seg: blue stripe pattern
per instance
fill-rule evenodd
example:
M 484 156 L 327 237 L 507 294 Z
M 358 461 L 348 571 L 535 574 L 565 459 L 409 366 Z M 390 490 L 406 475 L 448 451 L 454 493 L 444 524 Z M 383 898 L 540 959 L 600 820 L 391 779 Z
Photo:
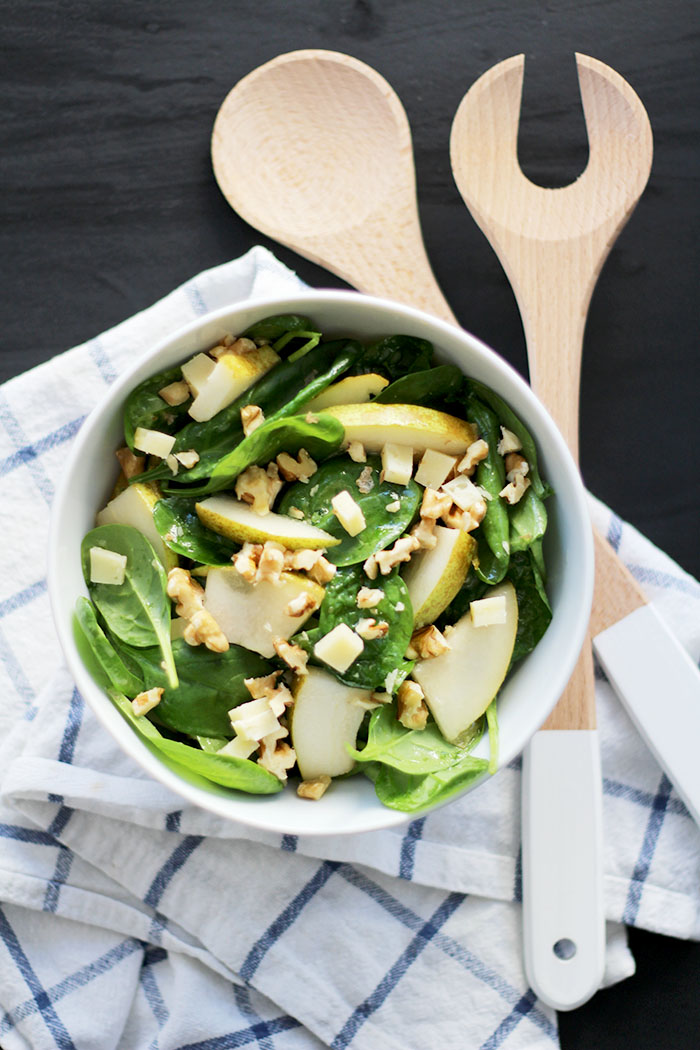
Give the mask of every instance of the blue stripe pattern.
M 532 989 L 528 989 L 527 993 L 519 999 L 515 1006 L 508 1015 L 504 1018 L 490 1037 L 481 1045 L 480 1050 L 497 1050 L 508 1037 L 523 1018 L 528 1016 L 534 1008 L 536 997 Z
M 155 909 L 159 903 L 167 887 L 174 876 L 183 866 L 194 851 L 203 842 L 203 836 L 187 836 L 174 850 L 155 876 L 144 899 L 144 903 Z
M 106 384 L 109 385 L 115 380 L 118 374 L 99 337 L 92 340 L 88 346 L 88 352 Z
M 408 827 L 407 831 L 402 840 L 399 862 L 399 877 L 407 880 L 411 880 L 414 872 L 416 845 L 422 836 L 425 824 L 426 817 L 422 817 L 411 822 Z
M 18 419 L 10 409 L 4 395 L 0 390 L 0 421 L 14 445 L 17 453 L 21 454 L 23 450 L 31 447 L 31 443 L 27 441 Z M 51 503 L 54 493 L 54 487 L 53 483 L 37 458 L 29 456 L 24 460 L 28 470 L 37 488 L 47 504 Z
M 634 925 L 638 915 L 644 885 L 649 873 L 665 816 L 672 787 L 671 782 L 663 773 L 647 824 L 643 841 L 639 856 L 633 872 L 622 921 L 628 925 Z
M 20 591 L 14 594 L 0 603 L 0 619 L 17 610 L 25 606 L 38 597 L 46 593 L 47 589 L 47 583 L 46 578 L 39 580 Z
M 4 476 L 38 458 L 44 453 L 72 440 L 80 428 L 86 417 L 84 415 L 72 420 L 35 442 L 26 444 L 19 448 L 9 456 L 0 461 L 0 475 Z
M 263 1033 L 268 1037 L 301 1027 L 299 1021 L 288 1015 L 282 1015 L 271 1020 L 255 1024 L 243 1029 L 231 1032 L 225 1035 L 205 1039 L 197 1042 L 184 1044 L 178 1047 L 177 1050 L 234 1050 L 258 1042 Z

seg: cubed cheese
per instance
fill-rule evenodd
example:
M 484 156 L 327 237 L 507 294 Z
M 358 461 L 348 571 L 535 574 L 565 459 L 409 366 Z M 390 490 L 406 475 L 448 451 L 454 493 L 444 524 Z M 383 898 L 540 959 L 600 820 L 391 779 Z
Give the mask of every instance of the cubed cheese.
M 211 357 L 204 353 L 198 353 L 183 365 L 181 369 L 184 378 L 194 396 L 198 395 L 202 386 L 213 370 L 216 363 Z
M 413 449 L 409 446 L 387 442 L 382 449 L 381 455 L 383 480 L 398 485 L 407 485 L 413 474 Z
M 110 550 L 98 547 L 90 547 L 90 579 L 92 583 L 97 583 L 113 585 L 119 585 L 124 582 L 127 560 L 126 556 Z
M 507 611 L 505 596 L 503 594 L 470 602 L 470 613 L 474 627 L 486 627 L 494 625 L 505 624 Z
M 175 442 L 175 437 L 163 432 L 137 427 L 134 434 L 134 447 L 140 451 L 164 459 L 169 455 Z
M 340 523 L 350 536 L 355 536 L 365 529 L 366 524 L 363 512 L 348 490 L 343 490 L 331 499 L 331 504 L 334 512 Z
M 314 649 L 314 655 L 320 660 L 337 671 L 342 673 L 349 667 L 364 649 L 363 640 L 346 624 L 342 623 L 338 625 L 315 644 Z
M 427 449 L 421 459 L 415 475 L 415 481 L 425 487 L 438 490 L 457 463 L 457 457 L 450 456 L 432 449 Z
M 448 493 L 451 497 L 454 503 L 463 510 L 468 510 L 478 502 L 484 500 L 484 494 L 481 488 L 477 487 L 466 475 L 459 475 L 442 486 L 442 491 Z

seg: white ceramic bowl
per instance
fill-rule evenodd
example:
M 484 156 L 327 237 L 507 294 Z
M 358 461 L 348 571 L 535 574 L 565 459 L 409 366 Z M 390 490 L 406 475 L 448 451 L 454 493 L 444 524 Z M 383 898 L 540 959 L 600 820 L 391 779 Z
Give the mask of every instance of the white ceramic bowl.
M 77 437 L 54 504 L 50 534 L 49 587 L 53 613 L 68 665 L 84 698 L 120 747 L 149 773 L 187 801 L 219 815 L 247 825 L 283 833 L 317 835 L 369 831 L 402 824 L 414 816 L 385 808 L 376 798 L 372 784 L 361 775 L 337 782 L 320 803 L 299 800 L 292 788 L 273 796 L 254 796 L 230 791 L 196 776 L 182 774 L 146 746 L 90 676 L 81 661 L 73 638 L 72 619 L 77 596 L 87 593 L 80 566 L 80 540 L 93 525 L 96 512 L 106 503 L 116 478 L 114 451 L 123 442 L 122 411 L 127 394 L 142 380 L 216 344 L 224 334 L 241 332 L 259 318 L 288 311 L 310 316 L 326 336 L 347 335 L 365 339 L 399 333 L 430 339 L 440 359 L 457 364 L 465 374 L 489 385 L 504 398 L 533 434 L 538 448 L 542 473 L 556 493 L 548 503 L 549 527 L 544 541 L 553 619 L 541 642 L 510 676 L 499 697 L 500 767 L 514 759 L 548 715 L 568 681 L 585 635 L 593 588 L 593 548 L 584 492 L 578 471 L 556 427 L 527 385 L 506 362 L 473 336 L 414 309 L 351 292 L 316 292 L 292 298 L 259 300 L 208 314 L 157 345 L 114 383 L 105 399 L 93 411 Z M 488 756 L 484 740 L 475 753 Z

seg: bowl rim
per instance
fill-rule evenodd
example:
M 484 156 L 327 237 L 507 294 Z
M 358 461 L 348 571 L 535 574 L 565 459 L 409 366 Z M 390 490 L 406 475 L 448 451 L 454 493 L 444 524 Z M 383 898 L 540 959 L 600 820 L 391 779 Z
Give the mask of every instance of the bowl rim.
M 73 629 L 63 614 L 60 586 L 61 530 L 71 498 L 71 479 L 108 405 L 118 405 L 137 382 L 154 372 L 151 363 L 180 342 L 198 334 L 201 330 L 242 312 L 268 313 L 296 312 L 313 315 L 314 305 L 361 307 L 387 314 L 387 335 L 401 330 L 395 325 L 403 319 L 430 328 L 435 334 L 428 337 L 440 355 L 439 334 L 449 342 L 456 340 L 478 356 L 483 356 L 515 387 L 519 397 L 539 416 L 536 440 L 541 455 L 544 439 L 564 466 L 571 485 L 568 504 L 575 519 L 583 523 L 577 560 L 580 583 L 578 606 L 571 618 L 567 651 L 552 669 L 546 687 L 552 703 L 538 706 L 538 715 L 526 738 L 499 750 L 499 771 L 509 764 L 523 749 L 555 705 L 571 676 L 587 632 L 594 585 L 594 550 L 586 494 L 577 465 L 549 413 L 520 374 L 500 354 L 470 332 L 409 305 L 355 291 L 311 289 L 294 293 L 253 297 L 209 311 L 164 336 L 119 374 L 83 423 L 73 443 L 57 488 L 50 516 L 48 550 L 48 590 L 53 619 L 66 662 L 82 696 L 118 745 L 150 776 L 187 801 L 232 823 L 275 833 L 319 837 L 375 831 L 400 826 L 459 799 L 489 778 L 487 774 L 450 799 L 416 812 L 407 813 L 384 806 L 375 796 L 373 786 L 366 778 L 350 778 L 370 788 L 377 806 L 370 806 L 372 820 L 359 820 L 359 825 L 308 829 L 274 817 L 271 805 L 281 795 L 251 796 L 241 792 L 220 795 L 185 779 L 154 754 L 92 678 L 79 655 L 73 636 Z M 232 799 L 246 812 L 231 814 Z M 399 315 L 394 321 L 389 314 Z

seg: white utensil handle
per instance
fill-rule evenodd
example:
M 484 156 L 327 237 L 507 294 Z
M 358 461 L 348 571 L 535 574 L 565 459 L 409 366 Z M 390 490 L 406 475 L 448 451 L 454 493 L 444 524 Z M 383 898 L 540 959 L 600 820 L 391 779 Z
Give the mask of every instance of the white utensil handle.
M 639 608 L 593 638 L 594 649 L 612 685 L 649 748 L 667 774 L 695 821 L 700 825 L 700 763 L 697 758 L 700 739 L 700 673 L 687 653 L 649 604 Z
M 589 999 L 601 985 L 605 958 L 605 927 L 602 881 L 602 794 L 598 730 L 542 730 L 536 733 L 523 754 L 522 848 L 524 957 L 527 976 L 534 991 L 542 1001 L 559 1010 L 572 1010 Z

